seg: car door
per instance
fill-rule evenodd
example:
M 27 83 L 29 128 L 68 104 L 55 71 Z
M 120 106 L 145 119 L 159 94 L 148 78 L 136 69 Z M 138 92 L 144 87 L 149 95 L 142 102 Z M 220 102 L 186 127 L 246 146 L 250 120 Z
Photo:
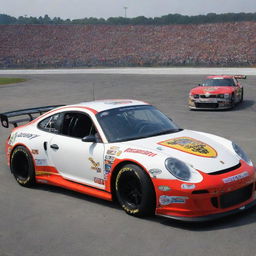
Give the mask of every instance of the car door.
M 63 118 L 62 125 L 60 133 L 53 136 L 48 143 L 48 155 L 54 165 L 63 178 L 79 183 L 100 188 L 105 188 L 104 179 L 103 166 L 104 144 L 98 140 L 98 142 L 86 142 L 81 140 L 86 136 L 95 135 L 97 132 L 92 120 L 87 114 L 79 112 L 65 112 Z

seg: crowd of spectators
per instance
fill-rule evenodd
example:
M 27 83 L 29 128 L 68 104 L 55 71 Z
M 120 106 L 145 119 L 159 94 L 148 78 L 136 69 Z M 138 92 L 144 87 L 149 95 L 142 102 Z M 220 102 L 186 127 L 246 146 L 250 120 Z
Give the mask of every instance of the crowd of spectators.
M 237 65 L 252 66 L 256 64 L 256 22 L 238 22 L 236 23 L 223 23 L 192 25 L 166 25 L 162 26 L 144 25 L 67 25 L 0 25 L 0 68 L 8 68 L 23 67 L 27 68 L 50 67 L 81 67 L 104 66 L 159 66 L 182 65 L 219 66 L 233 66 Z

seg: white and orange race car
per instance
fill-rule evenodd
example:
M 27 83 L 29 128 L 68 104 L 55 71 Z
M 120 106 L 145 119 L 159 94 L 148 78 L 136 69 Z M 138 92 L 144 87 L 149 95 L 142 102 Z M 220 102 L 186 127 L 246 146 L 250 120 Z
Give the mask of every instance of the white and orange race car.
M 238 79 L 246 79 L 246 76 L 242 75 L 237 75 L 233 76 L 227 75 L 215 75 L 213 76 L 208 76 L 206 80 L 201 84 L 194 88 L 190 90 L 188 104 L 190 109 L 227 109 L 236 106 L 234 105 L 243 101 L 243 93 L 244 95 L 243 87 L 238 81 Z
M 116 198 L 126 213 L 135 216 L 143 216 L 155 214 L 177 219 L 191 221 L 201 221 L 213 219 L 244 210 L 256 204 L 256 189 L 255 185 L 256 177 L 256 170 L 246 153 L 236 144 L 226 139 L 211 134 L 188 130 L 179 128 L 175 123 L 154 107 L 144 102 L 129 100 L 103 100 L 58 107 L 54 106 L 19 110 L 0 114 L 2 126 L 8 128 L 11 123 L 15 126 L 6 142 L 6 153 L 8 164 L 17 182 L 21 185 L 27 187 L 40 183 L 58 186 L 108 200 L 112 200 Z M 26 121 L 30 123 L 20 125 Z

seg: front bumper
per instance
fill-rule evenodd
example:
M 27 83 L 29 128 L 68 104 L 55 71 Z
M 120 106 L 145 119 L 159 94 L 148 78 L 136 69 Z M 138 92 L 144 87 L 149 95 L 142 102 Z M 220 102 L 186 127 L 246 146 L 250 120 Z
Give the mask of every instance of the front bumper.
M 237 169 L 223 174 L 213 175 L 207 174 L 200 172 L 203 177 L 203 182 L 192 184 L 176 180 L 169 180 L 153 179 L 157 200 L 156 214 L 170 218 L 188 221 L 203 221 L 220 218 L 224 216 L 236 213 L 256 205 L 256 177 L 255 168 L 247 165 L 245 162 L 241 161 L 241 166 Z M 237 180 L 228 181 L 228 183 L 225 183 L 229 178 L 235 176 L 242 177 Z M 163 191 L 162 187 L 169 188 Z M 246 173 L 243 177 L 239 176 L 239 175 Z
M 243 211 L 247 210 L 256 205 L 256 200 L 255 200 L 250 203 L 246 205 L 236 209 L 225 212 L 213 214 L 208 215 L 199 217 L 192 217 L 174 216 L 158 214 L 157 215 L 165 217 L 182 221 L 191 222 L 203 222 L 215 220 L 221 218 L 223 218 L 230 215 L 236 214 Z
M 230 100 L 218 99 L 213 99 L 215 100 L 210 99 L 206 99 L 202 100 L 198 99 L 189 98 L 189 100 L 188 104 L 190 109 L 199 109 L 203 110 L 222 109 L 228 109 L 233 107 L 232 103 Z

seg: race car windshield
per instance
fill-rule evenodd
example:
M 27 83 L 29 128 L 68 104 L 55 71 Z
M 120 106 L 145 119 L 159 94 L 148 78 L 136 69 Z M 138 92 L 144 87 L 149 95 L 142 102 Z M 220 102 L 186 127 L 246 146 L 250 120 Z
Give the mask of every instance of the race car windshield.
M 109 142 L 118 142 L 132 140 L 165 134 L 177 132 L 181 130 L 175 123 L 158 110 L 152 106 L 128 106 L 130 107 L 125 107 L 113 109 L 101 112 L 96 115 L 97 118 Z
M 233 79 L 229 79 L 228 78 L 224 79 L 208 79 L 203 82 L 202 86 L 235 86 L 234 80 Z

